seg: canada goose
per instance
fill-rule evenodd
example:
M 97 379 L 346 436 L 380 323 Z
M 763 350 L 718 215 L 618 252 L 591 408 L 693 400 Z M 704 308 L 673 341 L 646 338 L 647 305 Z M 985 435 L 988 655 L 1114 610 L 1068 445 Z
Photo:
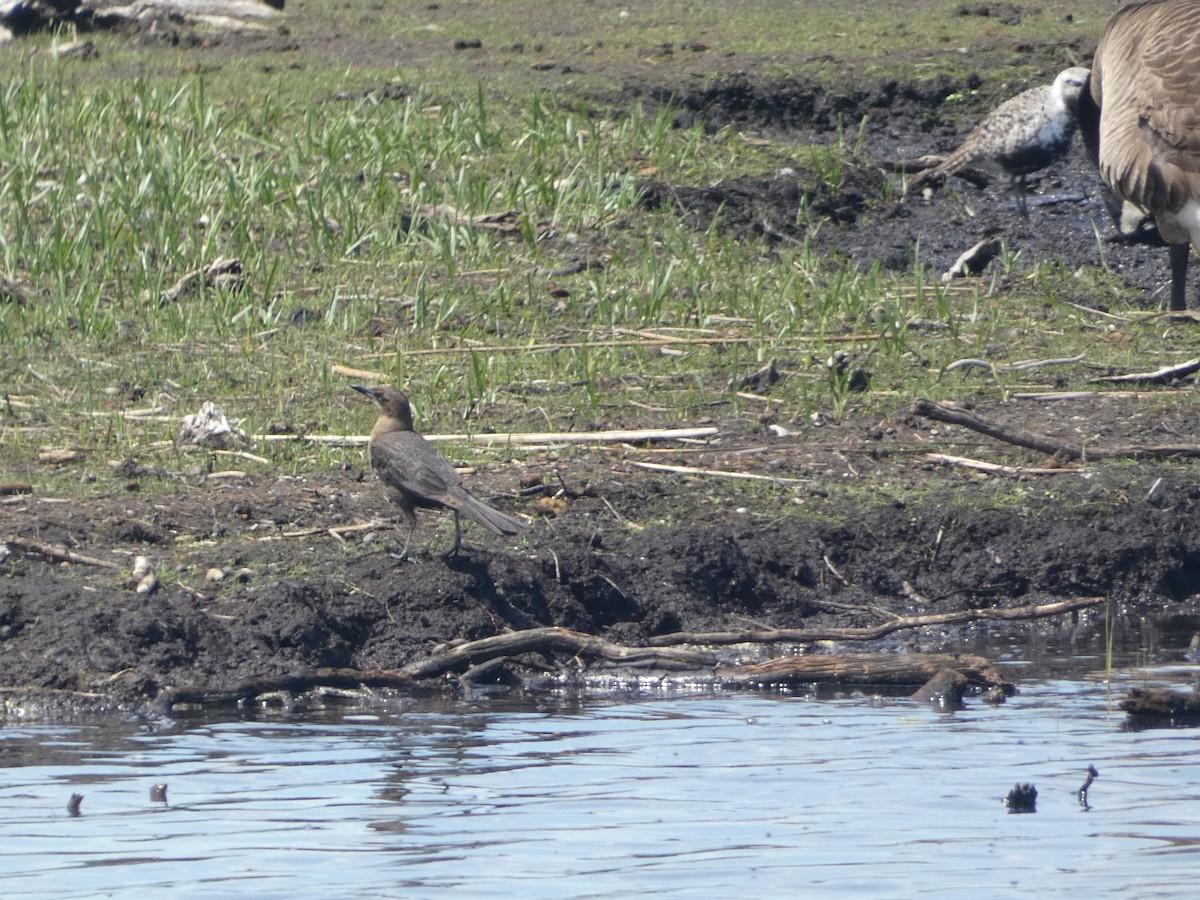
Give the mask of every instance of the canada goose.
M 989 114 L 970 134 L 958 148 L 936 167 L 916 178 L 915 186 L 953 174 L 979 160 L 992 159 L 1009 175 L 1020 214 L 1028 216 L 1025 198 L 1025 176 L 1046 167 L 1066 155 L 1077 123 L 1076 112 L 1077 103 L 1088 82 L 1089 69 L 1072 66 L 1059 73 L 1052 84 L 1029 89 L 1006 101 Z
M 1084 141 L 1097 164 L 1102 178 L 1118 198 L 1153 215 L 1161 238 L 1169 244 L 1172 310 L 1186 310 L 1186 275 L 1191 244 L 1200 250 L 1200 0 L 1138 0 L 1119 9 L 1110 18 L 1100 38 L 1093 62 L 1090 90 L 1079 111 Z

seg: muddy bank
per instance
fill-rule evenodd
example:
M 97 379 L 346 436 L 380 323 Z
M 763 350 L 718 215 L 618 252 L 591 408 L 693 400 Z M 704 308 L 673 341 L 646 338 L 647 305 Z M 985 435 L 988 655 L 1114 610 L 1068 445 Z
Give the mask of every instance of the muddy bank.
M 239 486 L 235 501 L 202 487 L 180 493 L 176 503 L 115 501 L 94 507 L 95 520 L 63 513 L 30 497 L 21 511 L 5 510 L 5 530 L 119 559 L 142 553 L 154 559 L 163 582 L 153 595 L 136 594 L 127 572 L 49 562 L 33 553 L 12 552 L 0 568 L 0 685 L 17 689 L 9 703 L 25 702 L 40 689 L 73 692 L 56 703 L 142 707 L 168 688 L 223 689 L 253 678 L 298 674 L 320 667 L 395 668 L 430 654 L 444 641 L 477 639 L 509 630 L 553 624 L 634 645 L 669 632 L 820 625 L 873 626 L 882 616 L 1011 605 L 1102 595 L 1130 629 L 1144 613 L 1170 617 L 1182 648 L 1197 618 L 1194 596 L 1200 589 L 1200 490 L 1170 471 L 1150 497 L 1139 497 L 1102 475 L 1088 483 L 1071 475 L 1059 502 L 1033 502 L 1023 509 L 989 509 L 962 491 L 918 507 L 824 508 L 818 520 L 786 514 L 788 492 L 726 497 L 706 511 L 694 502 L 712 489 L 684 478 L 643 477 L 629 484 L 597 483 L 598 495 L 576 501 L 562 518 L 536 521 L 529 537 L 511 546 L 469 529 L 469 550 L 448 562 L 439 556 L 450 526 L 426 521 L 416 559 L 398 563 L 393 533 L 344 544 L 324 534 L 290 538 L 283 533 L 383 512 L 372 486 L 348 477 L 313 486 L 263 480 Z M 958 646 L 970 631 L 899 633 L 886 645 L 930 649 Z M 1015 627 L 1103 632 L 1103 609 L 1061 621 Z M 686 524 L 630 526 L 676 503 Z M 192 530 L 202 518 L 225 535 L 222 542 Z M 218 583 L 204 579 L 214 566 L 239 573 Z M 567 662 L 543 657 L 531 671 Z

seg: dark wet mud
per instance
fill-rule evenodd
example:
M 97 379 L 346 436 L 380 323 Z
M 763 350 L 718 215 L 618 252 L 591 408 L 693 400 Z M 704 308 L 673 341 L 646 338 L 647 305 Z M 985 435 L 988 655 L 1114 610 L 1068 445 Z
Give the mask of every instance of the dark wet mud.
M 1168 463 L 1130 463 L 1031 487 L 1025 502 L 994 505 L 986 482 L 923 462 L 930 426 L 914 419 L 863 421 L 850 418 L 791 438 L 770 438 L 753 422 L 729 420 L 706 456 L 679 458 L 686 465 L 737 466 L 804 479 L 803 487 L 747 487 L 634 469 L 617 456 L 596 456 L 563 465 L 568 482 L 587 485 L 558 518 L 537 518 L 528 536 L 508 543 L 467 525 L 465 552 L 448 562 L 438 556 L 450 534 L 445 516 L 423 518 L 414 559 L 398 563 L 393 533 L 331 537 L 327 529 L 388 514 L 371 473 L 338 470 L 321 479 L 246 478 L 236 484 L 158 484 L 148 497 L 118 479 L 111 496 L 77 509 L 29 495 L 3 498 L 0 533 L 120 561 L 120 570 L 57 561 L 14 545 L 0 566 L 0 683 L 13 707 L 56 691 L 59 705 L 143 707 L 169 688 L 220 689 L 243 681 L 331 667 L 397 668 L 446 643 L 555 624 L 632 645 L 669 632 L 818 624 L 871 625 L 882 615 L 1011 605 L 1102 595 L 1127 623 L 1146 613 L 1171 618 L 1183 634 L 1200 614 L 1200 493 L 1190 467 Z M 624 98 L 677 103 L 681 125 L 745 128 L 802 142 L 852 140 L 857 152 L 836 183 L 816 179 L 799 163 L 792 172 L 749 172 L 709 188 L 647 181 L 645 203 L 671 208 L 696 228 L 718 227 L 774 241 L 810 241 L 816 251 L 898 271 L 922 267 L 934 278 L 982 237 L 1002 232 L 1020 266 L 1055 259 L 1065 270 L 1106 265 L 1134 286 L 1153 292 L 1167 281 L 1163 250 L 1115 240 L 1097 176 L 1077 145 L 1068 160 L 1035 178 L 1030 219 L 1020 218 L 1002 177 L 983 191 L 959 182 L 925 200 L 900 198 L 889 161 L 952 149 L 974 120 L 945 108 L 947 97 L 979 85 L 946 81 L 849 84 L 835 95 L 807 84 L 732 74 L 696 91 L 644 79 L 633 69 L 623 74 Z M 1133 402 L 1081 400 L 1038 411 L 1043 420 L 1086 435 L 1167 433 L 1175 440 L 1200 438 L 1194 416 L 1159 411 L 1147 422 Z M 884 474 L 900 484 L 926 488 L 929 503 L 847 503 L 823 486 Z M 471 487 L 509 512 L 520 473 L 501 470 Z M 138 594 L 127 572 L 137 554 L 151 558 L 163 577 L 154 593 Z M 1103 629 L 1103 610 L 1058 623 L 1025 627 Z M 924 632 L 897 639 L 904 645 L 953 643 L 955 635 Z M 976 439 L 943 425 L 939 442 Z

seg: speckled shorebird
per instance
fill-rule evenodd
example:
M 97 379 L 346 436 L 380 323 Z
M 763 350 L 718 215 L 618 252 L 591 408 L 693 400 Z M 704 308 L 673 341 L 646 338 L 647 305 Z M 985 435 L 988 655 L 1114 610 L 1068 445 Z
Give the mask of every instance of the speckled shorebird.
M 914 182 L 916 186 L 953 174 L 980 160 L 992 159 L 1009 175 L 1020 213 L 1026 217 L 1025 176 L 1048 166 L 1066 155 L 1077 124 L 1076 109 L 1079 98 L 1088 81 L 1089 69 L 1073 66 L 1061 72 L 1052 83 L 1027 90 L 1001 104 L 976 127 L 957 149 L 936 167 L 920 175 Z
M 1139 0 L 1116 10 L 1104 28 L 1094 57 L 1090 89 L 1080 105 L 1079 115 L 1084 141 L 1097 162 L 1103 180 L 1119 198 L 1153 215 L 1161 238 L 1169 244 L 1172 310 L 1186 309 L 1186 275 L 1191 245 L 1200 250 L 1200 0 Z
M 430 442 L 414 430 L 410 401 L 405 394 L 389 386 L 375 387 L 352 385 L 353 389 L 369 397 L 380 410 L 367 444 L 371 464 L 410 527 L 400 558 L 406 558 L 417 522 L 416 509 L 452 509 L 455 521 L 455 544 L 442 556 L 449 557 L 456 555 L 461 546 L 460 514 L 502 535 L 517 534 L 527 526 L 519 520 L 496 510 L 471 495 L 463 485 L 458 474 Z

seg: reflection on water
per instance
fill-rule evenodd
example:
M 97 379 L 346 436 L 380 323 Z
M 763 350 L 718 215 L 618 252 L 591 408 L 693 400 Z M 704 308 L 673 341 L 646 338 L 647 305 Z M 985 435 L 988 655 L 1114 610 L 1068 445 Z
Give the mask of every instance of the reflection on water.
M 407 702 L 376 711 L 240 721 L 184 721 L 152 734 L 135 724 L 10 727 L 0 731 L 0 892 L 5 898 L 127 896 L 143 891 L 174 897 L 602 897 L 652 895 L 711 897 L 779 896 L 962 897 L 967 886 L 984 896 L 1181 896 L 1200 869 L 1200 791 L 1193 730 L 1126 732 L 1102 684 L 1081 679 L 1027 683 L 1007 706 L 940 715 L 905 702 L 850 698 L 826 701 L 746 694 L 601 703 Z M 1008 816 L 1000 800 L 1018 781 L 1037 785 L 1037 814 Z M 1100 771 L 1084 810 L 1076 796 L 1090 763 Z M 81 817 L 71 818 L 65 808 L 71 793 L 83 794 Z M 152 785 L 168 784 L 167 801 L 150 799 Z

